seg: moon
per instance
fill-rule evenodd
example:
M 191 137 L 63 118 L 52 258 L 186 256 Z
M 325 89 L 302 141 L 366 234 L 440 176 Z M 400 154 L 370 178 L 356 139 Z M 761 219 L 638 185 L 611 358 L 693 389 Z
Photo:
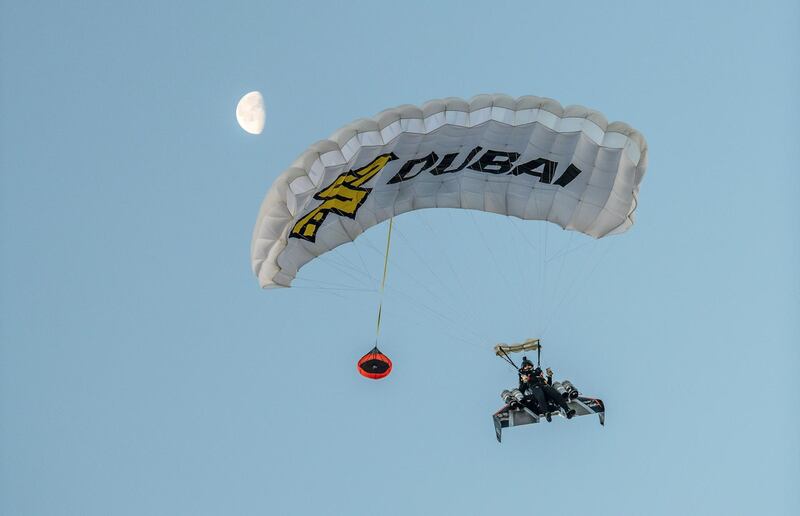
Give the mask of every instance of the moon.
M 236 108 L 236 118 L 242 129 L 251 134 L 258 135 L 263 131 L 265 120 L 265 110 L 263 96 L 259 91 L 253 91 L 244 95 L 239 101 Z

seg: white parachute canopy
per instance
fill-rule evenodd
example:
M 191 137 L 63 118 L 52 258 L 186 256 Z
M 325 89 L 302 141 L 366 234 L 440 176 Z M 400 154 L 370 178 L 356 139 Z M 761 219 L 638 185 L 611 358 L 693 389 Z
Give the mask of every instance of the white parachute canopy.
M 525 220 L 542 220 L 598 238 L 627 230 L 633 224 L 639 186 L 647 165 L 647 143 L 640 133 L 623 122 L 608 123 L 604 115 L 581 106 L 563 107 L 552 99 L 528 96 L 516 99 L 503 95 L 479 95 L 468 101 L 456 98 L 430 101 L 420 107 L 407 105 L 385 111 L 371 119 L 357 120 L 307 149 L 273 184 L 263 202 L 255 226 L 251 248 L 252 267 L 262 287 L 289 287 L 301 266 L 340 245 L 351 241 L 370 227 L 405 212 L 426 208 L 463 208 L 513 216 Z

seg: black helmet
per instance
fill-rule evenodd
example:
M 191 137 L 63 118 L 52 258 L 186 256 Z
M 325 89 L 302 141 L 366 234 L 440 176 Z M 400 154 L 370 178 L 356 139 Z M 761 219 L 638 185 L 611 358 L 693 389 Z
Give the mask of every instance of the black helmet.
M 521 369 L 524 368 L 533 368 L 533 363 L 525 356 L 522 357 Z

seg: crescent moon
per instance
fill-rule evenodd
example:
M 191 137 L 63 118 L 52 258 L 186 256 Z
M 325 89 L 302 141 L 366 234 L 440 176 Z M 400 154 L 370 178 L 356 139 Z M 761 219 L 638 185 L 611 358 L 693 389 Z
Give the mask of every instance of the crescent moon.
M 258 91 L 253 91 L 244 95 L 239 101 L 236 108 L 236 119 L 242 129 L 251 134 L 259 135 L 263 130 L 265 119 L 265 108 L 262 94 Z

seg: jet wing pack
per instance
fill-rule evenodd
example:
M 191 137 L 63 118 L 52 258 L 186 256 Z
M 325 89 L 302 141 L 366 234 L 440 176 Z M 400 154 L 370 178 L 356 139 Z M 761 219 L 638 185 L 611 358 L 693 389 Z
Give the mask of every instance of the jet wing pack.
M 501 442 L 503 428 L 539 423 L 544 418 L 546 414 L 538 414 L 526 406 L 514 402 L 507 404 L 493 415 L 493 419 L 497 441 Z M 579 395 L 567 401 L 568 405 L 575 410 L 577 416 L 597 414 L 601 425 L 604 425 L 605 417 L 605 408 L 602 400 Z M 551 406 L 551 416 L 564 416 L 559 409 Z M 509 391 L 504 391 L 503 399 L 508 399 Z

